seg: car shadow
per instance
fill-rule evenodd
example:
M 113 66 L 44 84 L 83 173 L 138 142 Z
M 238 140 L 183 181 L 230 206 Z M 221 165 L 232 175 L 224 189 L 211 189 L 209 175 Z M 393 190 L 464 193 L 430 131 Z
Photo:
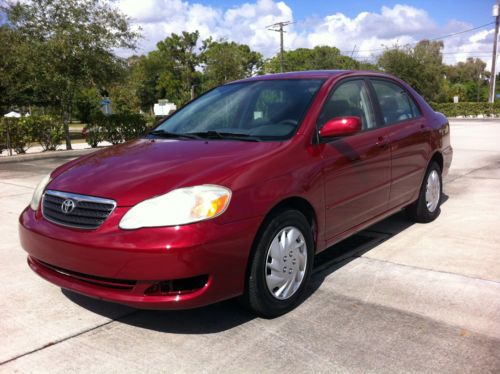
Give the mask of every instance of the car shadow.
M 122 306 L 116 304 L 94 299 L 66 290 L 62 290 L 63 294 L 73 302 L 92 312 L 129 325 L 160 332 L 183 334 L 207 334 L 221 332 L 249 322 L 257 317 L 250 313 L 240 305 L 236 299 L 229 300 L 196 309 L 172 311 L 140 310 Z M 330 247 L 316 256 L 315 261 L 315 266 L 305 300 L 318 289 L 327 277 L 350 262 L 395 236 L 401 233 L 414 224 L 404 213 L 400 212 Z M 443 204 L 449 196 L 443 195 Z

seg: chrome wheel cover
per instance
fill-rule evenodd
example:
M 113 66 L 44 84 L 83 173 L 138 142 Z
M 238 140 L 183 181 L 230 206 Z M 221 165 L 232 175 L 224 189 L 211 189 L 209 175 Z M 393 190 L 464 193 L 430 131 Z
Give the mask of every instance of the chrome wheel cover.
M 301 231 L 297 227 L 289 226 L 280 230 L 271 243 L 266 256 L 266 265 L 265 273 L 266 283 L 269 291 L 276 299 L 285 300 L 294 295 L 302 283 L 304 278 L 307 265 L 307 245 L 304 237 Z
M 439 176 L 437 170 L 432 170 L 427 179 L 425 196 L 426 200 L 426 205 L 429 212 L 433 213 L 437 208 L 439 204 L 441 195 L 441 186 Z

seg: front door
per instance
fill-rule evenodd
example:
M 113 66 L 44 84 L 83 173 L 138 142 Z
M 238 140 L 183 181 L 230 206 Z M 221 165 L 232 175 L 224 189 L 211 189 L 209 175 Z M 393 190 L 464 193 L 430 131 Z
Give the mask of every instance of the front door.
M 321 144 L 322 152 L 326 210 L 326 241 L 330 242 L 343 233 L 387 211 L 390 190 L 391 172 L 391 157 L 387 135 L 388 129 L 384 127 L 378 127 L 370 92 L 364 79 L 352 79 L 342 82 L 334 88 L 321 113 L 318 120 L 318 129 L 332 118 L 347 116 L 359 116 L 362 123 L 362 131 L 357 134 L 333 139 L 325 144 Z

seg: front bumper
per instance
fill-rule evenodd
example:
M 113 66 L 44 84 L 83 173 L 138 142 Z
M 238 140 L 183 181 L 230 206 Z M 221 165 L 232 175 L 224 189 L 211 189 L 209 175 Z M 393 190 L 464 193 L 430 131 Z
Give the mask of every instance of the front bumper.
M 453 149 L 451 146 L 447 146 L 449 147 L 444 148 L 442 153 L 443 155 L 443 168 L 442 175 L 445 176 L 447 175 L 451 166 L 452 161 L 453 157 Z
M 28 262 L 33 270 L 43 278 L 61 287 L 92 297 L 146 309 L 180 309 L 198 307 L 239 295 L 244 291 L 246 266 L 251 247 L 261 219 L 257 217 L 226 224 L 219 224 L 214 220 L 183 226 L 160 228 L 148 228 L 127 231 L 118 229 L 118 222 L 128 208 L 117 208 L 101 227 L 96 230 L 72 229 L 48 222 L 38 213 L 28 208 L 21 214 L 19 233 L 22 246 L 29 253 Z M 188 292 L 183 292 L 151 295 L 147 292 L 154 284 L 207 275 L 206 285 Z M 119 285 L 128 283 L 128 288 Z

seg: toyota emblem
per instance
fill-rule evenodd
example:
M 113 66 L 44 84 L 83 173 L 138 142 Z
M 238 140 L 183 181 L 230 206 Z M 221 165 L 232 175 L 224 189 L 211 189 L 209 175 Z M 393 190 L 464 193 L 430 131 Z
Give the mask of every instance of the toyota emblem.
M 72 212 L 75 209 L 76 205 L 74 201 L 70 199 L 65 199 L 61 205 L 61 210 L 64 214 L 68 214 Z

